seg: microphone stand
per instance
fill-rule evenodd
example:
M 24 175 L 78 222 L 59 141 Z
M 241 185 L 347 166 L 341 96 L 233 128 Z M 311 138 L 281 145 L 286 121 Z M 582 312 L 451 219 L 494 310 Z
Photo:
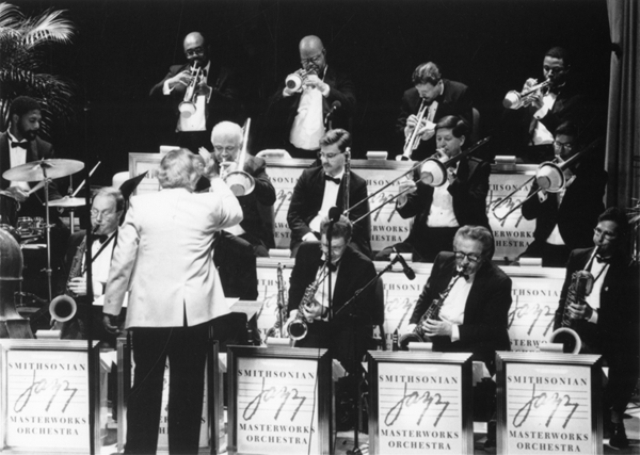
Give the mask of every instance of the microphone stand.
M 347 451 L 347 455 L 360 455 L 362 452 L 359 447 L 360 404 L 360 389 L 364 375 L 360 360 L 356 363 L 360 372 L 360 376 L 357 382 L 357 386 L 355 389 L 355 401 L 356 421 L 354 427 L 354 445 L 352 449 Z M 379 273 L 362 287 L 354 292 L 353 296 L 348 300 L 345 303 L 335 314 L 334 317 L 337 317 L 345 308 L 349 308 L 358 298 L 361 294 L 375 283 L 376 283 L 381 276 L 392 269 L 393 265 L 398 261 L 394 258 Z M 355 338 L 356 334 L 355 327 L 356 319 L 352 316 L 352 323 L 353 325 L 352 334 Z M 357 355 L 356 343 L 354 339 L 353 348 L 354 359 Z

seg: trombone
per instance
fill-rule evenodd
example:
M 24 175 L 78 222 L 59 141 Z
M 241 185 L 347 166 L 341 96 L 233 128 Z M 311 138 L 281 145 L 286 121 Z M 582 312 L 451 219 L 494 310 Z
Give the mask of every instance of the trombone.
M 194 65 L 191 69 L 190 81 L 185 91 L 183 101 L 179 104 L 178 109 L 182 116 L 189 117 L 196 112 L 196 106 L 195 99 L 197 95 L 195 90 L 199 80 L 202 73 L 202 69 L 198 65 L 194 64 Z
M 420 141 L 418 133 L 421 127 L 421 124 L 425 116 L 426 112 L 428 108 L 425 98 L 421 98 L 421 101 L 417 115 L 417 119 L 415 127 L 410 135 L 406 138 L 405 143 L 403 149 L 403 154 L 397 158 L 400 160 L 411 160 L 411 156 L 413 152 L 418 146 Z
M 491 209 L 494 214 L 496 209 L 527 185 L 536 180 L 537 188 L 523 200 L 512 208 L 502 216 L 495 216 L 499 221 L 503 221 L 512 213 L 520 208 L 530 199 L 537 195 L 539 192 L 544 191 L 551 193 L 557 193 L 563 190 L 566 185 L 566 177 L 564 171 L 574 165 L 588 153 L 602 142 L 603 138 L 598 138 L 582 150 L 563 162 L 560 158 L 556 158 L 552 161 L 542 163 L 538 168 L 535 175 L 523 183 L 509 194 L 494 203 Z
M 447 169 L 485 144 L 491 139 L 489 135 L 476 143 L 463 152 L 443 162 L 432 156 L 418 163 L 406 172 L 382 187 L 367 198 L 360 201 L 349 209 L 345 214 L 362 203 L 374 197 L 403 177 L 411 173 L 420 167 L 420 181 L 425 184 L 434 187 L 440 186 L 444 184 L 447 178 Z M 391 197 L 372 210 L 352 222 L 354 224 L 381 209 L 388 203 L 393 201 L 406 194 L 412 189 L 408 189 Z
M 523 90 L 521 93 L 514 90 L 507 92 L 503 101 L 503 106 L 509 109 L 516 110 L 529 105 L 531 102 L 535 93 L 544 89 L 552 82 L 548 79 L 538 84 L 531 87 L 527 90 Z
M 226 168 L 225 164 L 228 166 L 232 162 L 220 163 L 221 169 L 221 177 L 236 197 L 247 195 L 253 192 L 255 188 L 255 181 L 253 177 L 242 169 L 246 160 L 247 148 L 251 118 L 247 118 L 243 130 L 242 149 L 236 160 L 236 170 L 229 172 L 225 172 Z

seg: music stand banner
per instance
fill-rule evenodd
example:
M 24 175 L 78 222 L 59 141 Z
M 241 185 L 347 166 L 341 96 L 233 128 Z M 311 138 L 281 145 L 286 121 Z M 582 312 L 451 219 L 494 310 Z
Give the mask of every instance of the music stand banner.
M 91 430 L 89 414 L 93 408 L 95 421 L 94 439 L 97 453 L 100 451 L 99 392 L 98 376 L 99 372 L 99 359 L 95 341 L 93 359 L 90 364 L 86 341 L 0 339 L 0 407 L 2 414 L 0 426 L 0 453 L 89 453 Z M 90 401 L 90 371 L 95 379 L 91 386 L 94 390 L 92 407 Z
M 602 431 L 601 398 L 602 380 L 601 357 L 597 355 L 582 355 L 538 353 L 497 352 L 498 413 L 497 444 L 497 453 L 539 454 L 546 453 L 602 453 Z
M 332 453 L 332 399 L 333 391 L 331 359 L 324 349 L 291 348 L 280 346 L 265 348 L 241 346 L 229 346 L 228 351 L 228 450 L 230 454 L 284 454 L 282 453 L 327 454 Z
M 472 387 L 472 363 L 470 354 L 422 352 L 393 352 L 369 351 L 369 435 L 370 453 L 387 455 L 396 454 L 423 454 L 429 452 L 441 454 L 473 454 Z

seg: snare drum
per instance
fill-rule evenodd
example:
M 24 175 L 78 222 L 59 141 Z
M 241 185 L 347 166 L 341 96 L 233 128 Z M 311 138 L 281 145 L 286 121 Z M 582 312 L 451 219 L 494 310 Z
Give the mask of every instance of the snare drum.
M 27 236 L 32 234 L 34 226 L 33 218 L 29 217 L 18 217 L 17 222 L 17 226 L 16 226 L 18 233 L 22 236 Z
M 0 224 L 8 225 L 15 227 L 17 220 L 18 202 L 12 197 L 6 194 L 0 193 Z

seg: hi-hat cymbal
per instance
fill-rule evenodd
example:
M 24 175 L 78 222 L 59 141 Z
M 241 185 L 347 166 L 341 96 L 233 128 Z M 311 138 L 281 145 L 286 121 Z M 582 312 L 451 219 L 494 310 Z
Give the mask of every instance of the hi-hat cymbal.
M 54 179 L 64 177 L 76 173 L 84 168 L 84 164 L 80 161 L 64 159 L 45 159 L 28 163 L 7 170 L 2 175 L 6 180 L 32 182 L 45 180 L 45 178 L 49 178 Z
M 49 207 L 70 208 L 81 207 L 86 205 L 86 199 L 77 197 L 64 197 L 66 198 L 57 199 L 49 202 Z

